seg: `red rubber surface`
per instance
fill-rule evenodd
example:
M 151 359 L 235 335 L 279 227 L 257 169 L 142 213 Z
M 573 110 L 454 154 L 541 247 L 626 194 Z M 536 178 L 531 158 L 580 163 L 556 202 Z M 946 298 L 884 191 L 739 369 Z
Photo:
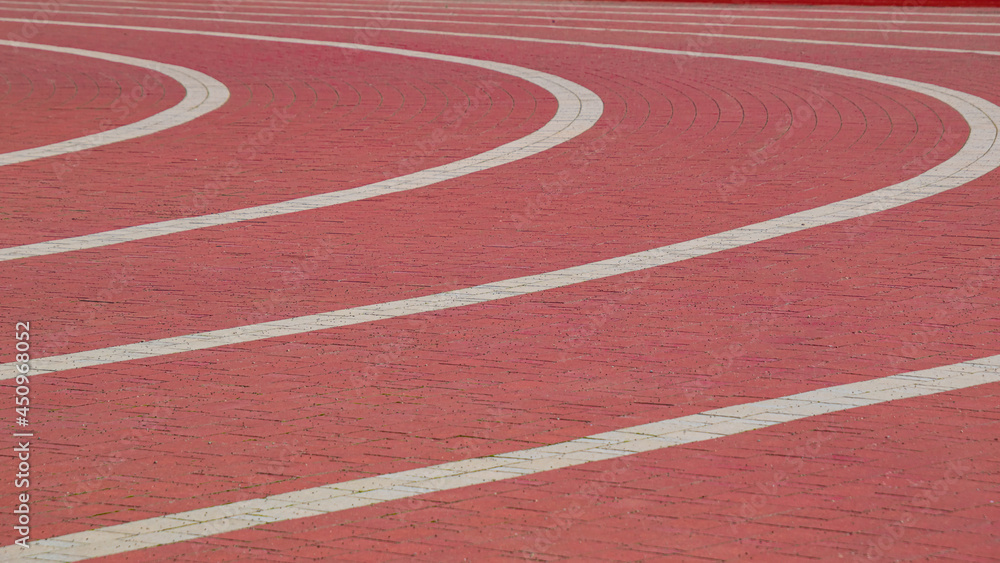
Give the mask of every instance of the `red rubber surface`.
M 32 425 L 36 430 L 33 536 L 45 537 L 367 476 L 540 445 L 735 404 L 998 354 L 999 174 L 993 172 L 958 189 L 897 209 L 665 267 L 498 302 L 229 347 L 64 372 L 32 380 Z M 2 263 L 4 319 L 31 320 L 37 353 L 53 355 L 412 297 L 624 255 L 839 201 L 909 178 L 951 157 L 968 137 L 968 124 L 943 103 L 900 89 L 794 69 L 726 60 L 681 60 L 668 55 L 380 30 L 372 44 L 500 61 L 555 74 L 594 90 L 606 104 L 600 123 L 575 140 L 523 161 L 413 191 L 319 210 L 85 251 Z M 998 557 L 996 384 L 854 410 L 689 446 L 253 529 L 116 557 L 122 560 L 148 560 L 560 559 L 633 560 L 671 556 L 692 560 L 857 558 L 986 561 Z M 40 25 L 35 42 L 119 53 L 193 68 L 226 83 L 233 95 L 223 109 L 150 137 L 85 152 L 58 178 L 52 158 L 7 168 L 19 183 L 3 186 L 5 247 L 350 188 L 482 152 L 535 131 L 555 113 L 556 101 L 539 88 L 504 75 L 444 63 L 243 40 Z M 705 51 L 817 63 L 924 81 L 1000 102 L 996 56 L 716 38 L 694 45 Z M 518 28 L 507 14 L 491 26 L 398 21 L 383 11 L 388 27 L 517 35 L 690 50 L 692 36 Z M 747 28 L 711 32 L 999 51 L 997 38 Z M 57 123 L 40 116 L 56 99 L 24 94 L 16 148 L 60 140 L 113 113 L 113 97 Z M 131 14 L 119 17 L 60 14 L 59 19 L 353 41 L 358 30 L 153 19 Z M 129 121 L 160 111 L 181 97 L 179 85 L 165 80 L 162 94 L 140 99 Z M 75 58 L 72 70 L 141 80 L 143 73 Z M 72 80 L 59 56 L 46 54 L 37 79 Z M 274 135 L 251 156 L 239 149 L 269 127 Z M 661 15 L 638 27 L 690 32 Z M 248 3 L 239 9 L 288 13 L 287 6 Z M 20 24 L 0 22 L 0 36 L 18 32 Z M 274 110 L 295 118 L 272 129 Z M 358 26 L 360 21 L 333 18 L 323 23 Z M 304 14 L 282 20 L 316 22 Z

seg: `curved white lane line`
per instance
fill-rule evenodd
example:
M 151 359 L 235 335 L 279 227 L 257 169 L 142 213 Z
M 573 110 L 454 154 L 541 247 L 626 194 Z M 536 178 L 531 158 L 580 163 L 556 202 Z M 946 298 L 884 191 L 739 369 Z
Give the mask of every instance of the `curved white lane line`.
M 347 190 L 254 208 L 203 216 L 154 223 L 88 235 L 0 249 L 0 261 L 11 260 L 105 246 L 208 227 L 338 204 L 420 187 L 426 184 L 398 189 L 380 183 L 353 189 L 358 191 Z M 599 43 L 498 35 L 399 28 L 381 28 L 386 31 L 478 38 L 502 39 L 517 41 L 656 52 L 692 57 L 712 56 L 708 53 L 675 51 Z M 1000 52 L 957 49 L 798 39 L 772 38 L 727 34 L 672 32 L 663 31 L 664 34 L 773 41 L 779 42 L 910 50 L 978 54 L 998 56 Z M 58 25 L 211 35 L 226 37 L 276 39 L 266 36 L 262 36 L 138 26 L 59 21 L 52 20 L 49 24 Z M 149 16 L 157 18 L 289 26 L 340 29 L 365 29 L 360 27 L 323 24 L 288 24 L 251 20 L 220 19 L 210 20 L 188 17 Z M 281 206 L 300 201 L 307 207 L 285 210 Z M 21 18 L 0 18 L 0 21 L 29 23 L 33 20 Z M 348 48 L 382 49 L 376 47 L 358 46 L 354 44 L 339 44 Z M 376 188 L 367 196 L 367 188 Z M 254 214 L 250 210 L 257 210 L 261 215 Z M 512 23 L 511 27 L 523 27 Z M 331 42 L 317 42 L 324 45 Z
M 323 46 L 368 51 L 466 65 L 485 69 L 522 79 L 543 88 L 554 96 L 558 102 L 556 114 L 542 127 L 526 136 L 485 152 L 440 166 L 355 188 L 294 199 L 281 202 L 219 213 L 152 223 L 86 235 L 0 249 L 0 261 L 12 260 L 106 246 L 181 232 L 321 208 L 423 187 L 503 165 L 538 154 L 575 137 L 590 129 L 604 112 L 601 98 L 585 87 L 551 74 L 502 63 L 402 49 L 325 41 L 216 32 L 193 32 L 198 35 L 272 42 Z M 97 27 L 152 31 L 157 28 L 91 25 Z M 187 33 L 182 31 L 161 29 L 168 32 Z
M 928 34 L 962 36 L 982 36 L 993 37 L 1000 36 L 998 32 L 899 29 L 898 25 L 907 23 L 888 20 L 864 20 L 857 23 L 876 24 L 892 24 L 884 27 L 817 27 L 786 25 L 770 25 L 751 23 L 735 23 L 696 21 L 651 21 L 647 19 L 629 20 L 592 18 L 559 17 L 559 21 L 578 21 L 595 23 L 637 24 L 670 26 L 725 27 L 804 31 L 840 31 L 855 32 Z M 487 26 L 506 26 L 512 24 L 503 21 L 455 20 L 402 17 L 396 14 L 440 16 L 446 15 L 433 12 L 417 12 L 396 10 L 391 17 L 392 21 L 403 22 Z M 58 12 L 64 14 L 140 18 L 183 19 L 189 16 L 180 16 L 134 13 L 123 13 L 60 9 Z M 616 31 L 612 28 L 538 24 L 513 24 L 522 27 L 563 30 L 594 31 Z M 207 10 L 184 8 L 154 8 L 138 7 L 137 9 L 152 12 L 186 12 L 198 14 L 218 14 L 218 10 Z M 302 18 L 308 17 L 301 14 L 270 12 L 256 12 L 241 10 L 239 16 L 291 17 Z M 310 14 L 308 19 L 319 19 L 373 20 L 371 15 L 320 15 Z M 553 21 L 551 17 L 518 15 L 491 16 L 489 17 Z M 80 4 L 64 3 L 60 6 L 83 7 L 97 9 L 113 7 L 99 4 Z M 15 8 L 3 7 L 5 11 L 16 12 L 37 11 L 37 8 Z M 662 31 L 652 29 L 630 29 L 631 32 L 658 34 Z M 933 25 L 964 25 L 938 22 L 918 22 Z M 478 15 L 447 14 L 452 16 L 474 18 Z M 774 18 L 779 19 L 799 20 L 802 18 Z M 0 0 L 0 6 L 11 3 Z M 1000 27 L 1000 23 L 985 24 Z M 213 17 L 213 21 L 224 21 Z M 272 22 L 278 25 L 285 22 Z
M 409 497 L 496 482 L 543 472 L 720 438 L 831 413 L 893 401 L 958 390 L 1000 381 L 1000 355 L 961 363 L 821 389 L 773 399 L 758 401 L 621 429 L 544 446 L 452 462 L 332 484 L 126 523 L 34 542 L 27 557 L 18 545 L 0 548 L 4 561 L 72 561 L 116 554 L 236 531 L 270 523 L 317 516 Z
M 513 297 L 656 267 L 739 247 L 797 232 L 890 209 L 944 192 L 982 176 L 1000 166 L 1000 146 L 997 142 L 1000 107 L 973 95 L 917 81 L 816 64 L 746 56 L 686 52 L 651 48 L 553 40 L 558 43 L 714 59 L 723 59 L 765 64 L 826 73 L 905 89 L 937 99 L 956 110 L 970 125 L 970 134 L 964 146 L 951 158 L 914 178 L 859 196 L 808 210 L 680 243 L 542 274 L 504 280 L 443 293 L 225 329 L 43 358 L 33 360 L 32 369 L 36 372 L 52 372 L 178 353 L 346 326 L 401 316 L 436 311 Z M 107 26 L 146 31 L 165 31 L 190 35 L 256 37 L 215 32 L 122 26 Z M 259 213 L 275 214 L 265 209 L 291 202 L 219 214 L 243 221 Z M 375 184 L 381 190 L 399 191 L 413 188 L 394 184 L 408 176 Z M 13 378 L 15 363 L 1 365 L 0 380 Z M 324 203 L 344 191 L 302 199 Z M 284 41 L 280 38 L 266 38 L 270 41 Z M 505 153 L 495 158 L 508 158 Z
M 39 50 L 89 57 L 151 70 L 166 75 L 180 83 L 185 89 L 186 95 L 177 105 L 139 121 L 102 132 L 33 148 L 0 154 L 0 166 L 9 165 L 76 152 L 149 135 L 186 123 L 221 107 L 229 98 L 230 93 L 224 84 L 205 74 L 188 68 L 132 57 L 81 49 L 15 41 L 0 40 L 0 45 Z

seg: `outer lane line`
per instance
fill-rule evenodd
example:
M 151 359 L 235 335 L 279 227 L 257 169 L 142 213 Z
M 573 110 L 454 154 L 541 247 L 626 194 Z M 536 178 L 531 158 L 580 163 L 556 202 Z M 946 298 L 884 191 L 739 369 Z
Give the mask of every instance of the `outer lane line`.
M 214 78 L 192 69 L 144 59 L 88 50 L 16 41 L 0 40 L 1 45 L 81 56 L 142 68 L 163 74 L 179 82 L 185 89 L 185 97 L 175 106 L 136 122 L 98 133 L 37 147 L 0 154 L 0 166 L 6 166 L 80 151 L 147 136 L 186 123 L 217 109 L 228 101 L 230 93 L 226 86 Z
M 590 28 L 576 27 L 575 30 L 586 31 L 620 33 L 638 33 L 733 39 L 740 39 L 788 43 L 800 43 L 831 46 L 844 46 L 874 48 L 883 48 L 927 52 L 974 54 L 993 56 L 1000 56 L 1000 51 L 996 51 L 872 43 L 777 37 L 718 33 L 656 30 L 638 30 L 622 28 Z M 379 27 L 380 31 L 408 33 L 448 35 L 459 37 L 492 38 L 519 41 L 562 44 L 579 44 L 598 47 L 613 48 L 632 48 L 628 46 L 606 44 L 577 42 L 533 37 L 426 30 L 413 28 L 401 28 Z M 181 16 L 144 15 L 136 17 L 216 23 L 231 23 L 261 25 L 270 25 L 326 29 L 348 29 L 362 31 L 369 28 L 358 26 L 267 21 L 226 18 L 204 18 Z M 496 24 L 514 28 L 533 27 L 560 30 L 568 29 L 561 26 L 549 26 L 529 24 Z M 92 26 L 99 25 L 50 20 L 49 24 Z M 23 18 L 4 18 L 0 17 L 0 21 L 31 23 L 34 20 Z M 123 17 L 119 14 L 102 14 L 117 17 Z M 470 22 L 455 21 L 454 24 L 465 24 Z M 688 56 L 693 56 L 690 52 L 684 52 Z
M 120 524 L 33 542 L 29 554 L 17 546 L 0 547 L 0 556 L 6 561 L 75 561 L 197 539 L 271 523 L 322 515 L 399 499 L 526 476 L 542 472 L 720 438 L 811 417 L 899 400 L 958 390 L 1000 381 L 1000 355 L 975 360 L 733 406 L 626 428 L 544 446 L 347 481 L 254 499 Z
M 508 8 L 490 5 L 475 7 L 468 3 L 460 4 L 447 0 L 439 2 L 426 1 L 421 4 L 444 4 L 447 10 L 475 10 L 493 12 L 501 11 L 516 12 L 544 12 L 548 14 L 555 12 L 557 17 L 562 13 L 592 13 L 608 15 L 648 15 L 706 17 L 716 17 L 715 12 L 786 12 L 796 11 L 811 14 L 820 12 L 842 14 L 846 13 L 891 15 L 899 17 L 902 12 L 910 11 L 909 15 L 931 17 L 998 17 L 1000 14 L 937 12 L 913 12 L 912 7 L 894 11 L 858 10 L 836 10 L 797 6 L 784 6 L 779 8 L 755 8 L 751 6 L 735 4 L 722 7 L 685 5 L 683 10 L 700 11 L 704 13 L 681 13 L 674 11 L 625 11 L 617 8 L 596 10 L 593 4 L 580 4 L 562 3 L 556 4 L 505 2 L 505 5 L 532 6 L 536 8 Z M 333 6 L 341 6 L 347 9 L 380 13 L 408 11 L 390 9 L 386 11 L 386 6 L 360 3 L 260 2 L 240 2 L 240 6 L 256 4 L 263 8 L 302 10 L 311 10 Z M 738 15 L 734 17 L 761 19 L 775 19 L 854 22 L 873 21 L 854 18 L 814 18 L 807 15 L 795 17 L 783 16 Z M 943 23 L 957 25 L 996 25 L 1000 22 L 990 22 L 974 21 L 940 22 L 923 20 L 909 21 L 890 20 L 891 23 Z M 399 2 L 400 5 L 411 4 L 410 8 L 435 9 L 435 6 L 420 6 L 421 3 Z M 155 4 L 151 2 L 129 1 L 116 3 L 128 7 L 137 4 Z M 172 5 L 205 5 L 191 2 L 173 2 Z M 222 6 L 216 13 L 229 12 Z M 292 5 L 305 5 L 298 9 Z M 469 14 L 474 15 L 490 15 L 486 14 Z
M 55 356 L 33 359 L 32 368 L 35 373 L 59 371 L 153 357 L 347 326 L 401 316 L 437 311 L 529 294 L 665 265 L 747 245 L 777 237 L 890 209 L 947 191 L 980 177 L 1000 166 L 1000 145 L 997 141 L 1000 107 L 973 95 L 921 82 L 817 64 L 744 56 L 676 51 L 662 49 L 565 41 L 552 41 L 563 44 L 593 46 L 672 55 L 689 55 L 701 58 L 737 60 L 826 73 L 906 89 L 935 98 L 959 112 L 970 126 L 970 134 L 964 146 L 948 160 L 913 178 L 863 195 L 804 211 L 687 241 L 614 258 L 540 274 L 504 280 L 432 295 L 367 305 L 286 319 Z M 78 25 L 147 31 L 171 31 L 187 35 L 224 36 L 236 35 L 218 32 L 72 23 Z M 276 206 L 289 206 L 286 202 L 220 214 L 235 220 L 245 220 Z M 0 380 L 13 378 L 15 363 L 1 364 Z M 324 202 L 345 192 L 335 192 L 302 199 Z M 394 183 L 408 176 L 375 184 L 381 189 L 398 188 Z M 426 172 L 454 166 L 459 162 Z
M 557 113 L 541 128 L 521 138 L 482 153 L 447 164 L 355 188 L 294 199 L 276 203 L 199 216 L 164 221 L 73 237 L 0 249 L 0 261 L 4 261 L 95 248 L 198 229 L 316 209 L 424 187 L 506 164 L 538 154 L 573 138 L 590 129 L 603 114 L 603 101 L 587 88 L 551 74 L 502 63 L 402 49 L 336 42 L 219 32 L 206 32 L 127 26 L 109 26 L 71 22 L 49 22 L 54 24 L 188 34 L 238 39 L 344 48 L 460 64 L 486 69 L 522 79 L 543 88 L 558 100 Z
M 593 18 L 559 17 L 561 21 L 574 21 L 598 23 L 608 22 L 622 24 L 636 23 L 663 26 L 742 27 L 783 30 L 903 33 L 999 37 L 999 32 L 986 32 L 943 30 L 911 30 L 892 27 L 872 28 L 836 27 L 808 27 L 788 25 L 775 25 L 711 22 L 628 20 Z M 269 16 L 273 17 L 372 20 L 370 15 L 357 15 L 313 14 L 308 15 L 270 12 L 256 12 L 240 11 L 239 16 Z M 510 22 L 487 22 L 479 20 L 443 20 L 400 17 L 393 15 L 391 20 L 403 22 L 504 26 Z M 129 17 L 157 17 L 153 14 L 100 12 L 60 9 L 60 14 Z M 171 8 L 137 7 L 137 9 L 155 12 L 187 12 L 199 14 L 218 14 L 217 10 L 205 10 L 189 8 Z M 534 27 L 567 30 L 583 30 L 587 31 L 604 30 L 608 28 L 592 28 L 576 26 L 529 24 L 517 24 L 523 27 Z M 397 10 L 394 14 L 408 14 L 434 16 L 476 17 L 478 13 L 469 15 Z M 25 8 L 7 7 L 11 4 L 31 4 L 27 2 L 0 1 L 0 9 L 14 12 L 37 11 L 37 8 Z M 63 3 L 62 6 L 102 9 L 115 7 L 104 4 L 83 4 Z M 488 16 L 498 18 L 551 20 L 550 17 L 517 15 Z M 890 23 L 894 26 L 912 22 L 899 22 L 888 20 L 864 20 L 859 23 Z M 966 25 L 962 23 L 915 22 L 928 25 Z M 641 30 L 635 29 L 630 31 L 651 33 L 658 30 Z M 983 23 L 978 24 L 999 27 L 1000 23 Z M 356 12 L 361 10 L 340 9 L 332 11 Z M 804 18 L 772 18 L 798 21 Z M 683 17 L 690 14 L 676 14 Z

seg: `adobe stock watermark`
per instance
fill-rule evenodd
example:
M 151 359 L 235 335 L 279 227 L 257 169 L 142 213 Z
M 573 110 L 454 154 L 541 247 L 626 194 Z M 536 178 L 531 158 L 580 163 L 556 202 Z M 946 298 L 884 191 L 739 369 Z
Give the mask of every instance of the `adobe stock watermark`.
M 351 373 L 349 385 L 359 392 L 363 389 L 375 386 L 383 372 L 392 364 L 400 360 L 408 352 L 418 350 L 421 340 L 421 336 L 427 332 L 431 325 L 431 320 L 422 317 L 418 317 L 405 322 L 407 328 L 399 331 L 398 335 L 390 341 L 380 344 L 377 349 L 370 351 L 371 355 L 367 358 L 365 367 L 358 371 Z
M 584 174 L 615 141 L 628 132 L 624 126 L 618 123 L 616 127 L 611 127 L 603 134 L 589 141 L 582 147 L 574 152 L 570 164 L 555 174 L 553 179 L 547 180 L 541 184 L 539 193 L 527 201 L 522 211 L 511 215 L 511 219 L 515 224 L 516 230 L 524 230 L 529 228 L 575 181 L 579 177 Z
M 550 523 L 542 528 L 535 536 L 530 546 L 521 550 L 521 558 L 525 560 L 537 560 L 548 553 L 548 550 L 576 525 L 584 522 L 588 510 L 593 508 L 615 483 L 615 479 L 629 471 L 630 465 L 626 458 L 621 457 L 611 460 L 612 468 L 602 472 L 586 481 L 573 495 L 575 502 L 568 508 L 554 512 L 549 515 Z
M 797 445 L 783 455 L 783 462 L 780 467 L 774 470 L 769 480 L 757 482 L 754 486 L 756 490 L 751 494 L 750 499 L 741 503 L 739 515 L 729 515 L 730 525 L 734 530 L 741 524 L 752 521 L 765 515 L 760 512 L 766 506 L 768 497 L 774 497 L 779 495 L 781 490 L 791 478 L 804 472 L 806 461 L 819 457 L 824 443 L 830 439 L 827 435 L 816 432 L 809 434 L 804 444 Z
M 389 25 L 400 15 L 408 12 L 404 7 L 406 3 L 402 0 L 390 0 L 383 9 L 373 12 L 370 17 L 354 34 L 353 43 L 364 45 L 371 45 L 375 43 L 384 31 L 390 30 Z M 554 10 L 546 15 L 551 18 L 568 17 L 578 11 L 587 4 L 567 2 L 561 2 L 557 5 L 553 6 Z M 345 58 L 351 61 L 359 54 L 357 49 L 343 49 L 342 52 Z M 224 5 L 240 5 L 244 0 L 216 0 L 217 3 Z
M 118 123 L 124 123 L 132 114 L 141 102 L 145 100 L 156 88 L 165 88 L 162 76 L 158 73 L 151 73 L 147 72 L 140 81 L 114 100 L 108 108 L 113 112 Z M 53 171 L 57 180 L 63 180 L 66 175 L 78 167 L 82 161 L 81 152 L 88 149 L 101 145 L 101 140 L 97 138 L 90 138 L 89 143 L 84 138 L 82 146 L 63 155 L 52 163 Z M 104 133 L 117 127 L 110 117 L 99 120 L 97 133 Z M 103 73 L 97 74 L 111 83 L 115 84 L 120 81 Z
M 372 15 L 370 19 L 366 21 L 364 26 L 356 31 L 353 38 L 353 43 L 363 45 L 372 45 L 395 18 L 405 3 L 401 0 L 390 0 L 384 10 L 379 11 Z M 353 61 L 358 54 L 358 49 L 342 49 L 343 56 L 349 61 Z
M 86 506 L 94 501 L 87 496 L 100 489 L 114 488 L 109 481 L 115 478 L 126 479 L 130 476 L 121 474 L 119 468 L 135 458 L 135 452 L 148 448 L 151 452 L 155 447 L 157 436 L 169 436 L 171 429 L 169 422 L 174 418 L 175 408 L 165 405 L 157 405 L 147 414 L 141 414 L 121 421 L 127 426 L 127 430 L 120 435 L 113 450 L 104 452 L 91 458 L 89 467 L 67 485 L 62 498 L 63 508 L 71 509 Z
M 29 547 L 31 528 L 31 495 L 30 488 L 31 470 L 30 445 L 34 434 L 30 426 L 30 360 L 33 353 L 31 349 L 31 332 L 30 321 L 15 322 L 14 331 L 14 354 L 16 366 L 14 406 L 16 430 L 13 432 L 16 469 L 13 479 L 14 488 L 19 491 L 16 495 L 15 507 L 13 511 L 15 523 L 14 529 L 17 535 L 13 543 L 25 548 Z
M 421 162 L 425 159 L 434 155 L 439 148 L 454 135 L 461 125 L 481 107 L 489 104 L 496 90 L 500 87 L 501 83 L 491 79 L 480 79 L 476 83 L 467 104 L 454 104 L 447 107 L 442 114 L 441 119 L 443 123 L 437 127 L 428 135 L 416 143 L 415 150 L 409 150 L 410 155 L 398 162 L 395 171 L 386 170 L 383 174 L 386 179 L 403 176 L 417 171 L 422 168 Z
M 212 7 L 218 16 L 226 15 L 234 11 L 245 2 L 242 0 L 213 0 L 211 4 Z
M 747 184 L 749 178 L 756 175 L 762 165 L 768 162 L 784 150 L 784 145 L 794 132 L 804 127 L 812 116 L 817 115 L 817 108 L 829 103 L 832 93 L 821 85 L 810 85 L 801 103 L 796 104 L 789 114 L 782 115 L 778 120 L 776 127 L 776 135 L 767 140 L 762 147 L 748 151 L 742 164 L 731 166 L 728 178 L 716 186 L 717 193 L 724 199 L 728 198 Z
M 74 317 L 85 311 L 85 316 L 74 324 L 68 324 L 58 332 L 54 332 L 46 338 L 47 343 L 46 350 L 49 354 L 61 353 L 65 352 L 66 348 L 80 336 L 93 329 L 99 314 L 110 309 L 109 305 L 116 304 L 123 296 L 127 292 L 136 287 L 136 274 L 139 268 L 129 259 L 125 259 L 121 266 L 108 275 L 102 288 L 76 301 L 76 305 L 73 309 Z
M 874 540 L 870 540 L 863 554 L 856 554 L 856 559 L 864 561 L 898 560 L 891 554 L 910 529 L 919 525 L 925 518 L 919 511 L 906 511 L 898 520 L 885 524 L 882 528 L 878 537 Z M 923 510 L 931 510 L 944 496 L 948 494 L 959 480 L 973 469 L 969 460 L 949 460 L 945 471 L 942 477 L 932 482 L 910 482 L 911 486 L 922 490 L 909 499 L 908 505 Z
M 684 72 L 687 65 L 694 60 L 701 58 L 698 54 L 706 52 L 716 41 L 717 35 L 736 20 L 736 15 L 732 11 L 727 9 L 722 11 L 714 21 L 707 23 L 707 28 L 705 32 L 697 33 L 691 33 L 684 45 L 684 49 L 687 53 L 674 56 L 673 59 L 676 69 L 679 74 Z
M 960 287 L 950 289 L 941 296 L 943 303 L 935 308 L 934 314 L 924 322 L 912 327 L 912 333 L 902 337 L 901 356 L 892 355 L 888 362 L 892 368 L 899 369 L 899 365 L 911 358 L 921 357 L 942 333 L 950 326 L 949 321 L 957 313 L 974 309 L 979 306 L 973 300 L 983 295 L 984 286 L 991 283 L 995 284 L 1000 277 L 1000 256 L 987 257 L 979 258 L 980 267 L 974 274 L 965 278 Z
M 897 31 L 901 29 L 901 24 L 908 23 L 904 18 L 909 15 L 916 12 L 917 9 L 927 5 L 927 0 L 906 0 L 900 4 L 892 7 L 891 15 L 888 21 L 884 20 L 879 20 L 877 27 L 881 34 L 883 40 L 888 40 L 891 32 Z
M 563 348 L 556 357 L 556 361 L 560 363 L 570 361 L 579 354 L 586 353 L 592 350 L 592 339 L 609 323 L 625 315 L 629 304 L 636 300 L 637 296 L 652 276 L 652 269 L 646 269 L 639 272 L 634 272 L 633 276 L 638 274 L 638 279 L 621 280 L 616 278 L 612 286 L 602 290 L 602 295 L 607 296 L 600 303 L 597 311 L 588 311 L 585 315 L 565 336 Z
M 330 269 L 330 263 L 338 259 L 344 250 L 344 243 L 334 236 L 326 235 L 319 241 L 313 241 L 308 249 L 305 257 L 297 259 L 289 266 L 268 266 L 273 270 L 277 268 L 282 286 L 267 292 L 267 298 L 253 300 L 251 304 L 252 310 L 242 324 L 256 324 L 272 320 L 279 316 L 283 308 L 299 299 L 308 281 L 314 279 Z
M 780 318 L 788 311 L 791 304 L 797 300 L 796 296 L 779 291 L 771 303 L 758 314 L 747 315 L 737 336 L 731 339 L 724 339 L 724 344 L 707 350 L 713 361 L 708 367 L 705 374 L 696 374 L 693 378 L 681 384 L 681 390 L 686 401 L 690 402 L 702 396 L 712 385 L 711 378 L 732 372 L 735 362 L 746 355 L 751 347 L 776 332 L 774 328 Z
M 950 124 L 945 130 L 940 141 L 933 146 L 926 148 L 922 152 L 905 163 L 901 169 L 906 172 L 912 173 L 914 177 L 941 163 L 947 155 L 952 153 L 962 145 L 964 139 Z M 868 214 L 853 220 L 845 222 L 842 231 L 844 236 L 848 242 L 852 242 L 869 232 L 876 220 L 876 214 Z
M 228 161 L 216 175 L 214 179 L 193 190 L 191 206 L 193 214 L 205 211 L 211 203 L 215 199 L 235 181 L 237 177 L 243 173 L 246 162 L 255 159 L 260 151 L 273 143 L 277 135 L 287 128 L 297 115 L 289 112 L 286 108 L 277 107 L 273 109 L 267 125 L 261 127 L 255 132 L 247 137 L 238 145 L 235 156 Z
M 269 448 L 260 464 L 260 474 L 286 478 L 295 476 L 285 474 L 289 467 L 298 462 L 306 451 L 305 444 L 300 444 L 299 438 L 290 438 L 289 435 L 282 435 L 279 442 L 273 447 Z
M 7 33 L 7 39 L 11 41 L 22 42 L 27 42 L 34 38 L 41 32 L 41 28 L 50 22 L 51 18 L 62 10 L 62 2 L 55 0 L 50 0 L 41 4 L 37 10 L 28 19 L 29 21 L 23 23 L 19 30 Z M 17 52 L 19 47 L 13 44 L 12 48 Z

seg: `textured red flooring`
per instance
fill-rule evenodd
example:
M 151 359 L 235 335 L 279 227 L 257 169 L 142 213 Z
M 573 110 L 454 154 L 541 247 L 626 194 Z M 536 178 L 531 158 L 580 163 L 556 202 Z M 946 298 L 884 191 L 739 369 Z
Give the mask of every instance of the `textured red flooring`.
M 248 56 L 245 42 L 228 40 L 185 51 L 171 48 L 177 39 L 163 34 L 126 40 L 98 32 L 63 28 L 52 43 L 95 49 L 131 49 L 135 56 L 176 64 L 205 72 L 228 85 L 232 97 L 225 107 L 194 122 L 130 143 L 127 150 L 107 145 L 74 159 L 70 173 L 57 174 L 49 162 L 24 163 L 15 169 L 27 187 L 47 187 L 63 198 L 72 194 L 75 205 L 61 211 L 29 204 L 34 191 L 10 189 L 10 200 L 18 213 L 10 219 L 13 244 L 22 244 L 198 214 L 223 211 L 359 186 L 476 154 L 521 137 L 539 127 L 554 113 L 555 100 L 545 100 L 535 86 L 505 76 L 426 60 L 420 67 L 405 58 L 357 53 L 349 66 L 340 50 L 290 45 L 265 45 Z M 428 142 L 437 127 L 449 133 Z M 99 164 L 114 156 L 114 167 Z M 516 98 L 527 98 L 515 107 Z
M 141 552 L 144 561 L 337 560 L 558 560 L 627 561 L 670 558 L 695 561 L 732 560 L 854 560 L 993 561 L 998 551 L 996 453 L 984 454 L 981 444 L 994 440 L 998 430 L 997 385 L 983 388 L 859 409 L 695 445 L 674 448 L 512 480 L 392 502 L 321 517 L 262 526 L 253 529 Z M 919 421 L 899 426 L 915 409 L 923 413 Z M 135 556 L 105 557 L 107 561 L 128 561 Z
M 45 537 L 366 476 L 540 445 L 714 408 L 998 354 L 1000 248 L 995 227 L 1000 211 L 996 171 L 959 189 L 898 209 L 666 267 L 499 302 L 230 347 L 71 371 L 34 379 L 32 423 L 37 432 L 34 535 Z M 969 133 L 958 113 L 931 98 L 858 80 L 754 63 L 381 30 L 372 44 L 500 61 L 548 72 L 584 85 L 604 99 L 605 113 L 596 127 L 566 144 L 525 160 L 418 190 L 320 210 L 86 251 L 3 263 L 4 318 L 31 321 L 38 354 L 65 353 L 412 297 L 619 256 L 838 201 L 912 177 L 955 154 Z M 128 560 L 641 559 L 713 560 L 902 559 L 985 561 L 997 558 L 996 384 L 959 392 L 859 409 L 700 444 L 239 532 L 117 557 Z M 17 184 L 3 186 L 3 241 L 9 246 L 345 189 L 473 155 L 526 135 L 553 116 L 557 103 L 542 89 L 504 75 L 450 64 L 318 47 L 43 25 L 33 41 L 118 53 L 191 67 L 224 82 L 233 94 L 226 106 L 193 122 L 145 138 L 86 152 L 57 176 L 51 159 L 7 167 Z M 8 88 L 3 107 L 18 134 L 0 147 L 9 150 L 61 140 L 115 113 L 110 77 L 122 84 L 141 82 L 143 71 L 45 53 Z M 923 81 L 998 101 L 996 56 L 710 38 L 694 45 L 698 50 L 818 63 Z M 524 19 L 499 17 L 495 26 L 398 21 L 383 10 L 388 26 L 688 49 L 693 36 L 514 27 Z M 711 27 L 713 17 L 701 17 L 709 32 L 1000 51 L 996 37 Z M 59 19 L 353 41 L 358 30 L 119 17 L 60 14 Z M 131 122 L 176 103 L 183 92 L 169 80 L 123 119 Z M 315 8 L 246 3 L 237 10 L 301 14 Z M 450 14 L 435 3 L 417 7 L 479 22 L 487 7 Z M 663 14 L 638 27 L 690 32 Z M 274 137 L 250 155 L 240 149 L 269 127 Z M 824 26 L 820 23 L 755 20 L 753 24 Z M 971 29 L 934 22 L 906 29 Z M 27 87 L 55 80 L 51 97 Z M 0 37 L 17 32 L 21 24 L 0 22 Z M 363 20 L 324 19 L 322 23 L 363 26 Z M 295 116 L 274 129 L 273 113 Z M 70 119 L 46 117 L 60 107 Z M 376 2 L 358 13 L 379 14 Z
M 167 83 L 167 78 L 158 73 L 80 56 L 65 55 L 25 48 L 4 47 L 1 54 L 4 69 L 0 116 L 5 126 L 5 133 L 0 141 L 0 151 L 11 152 L 78 137 L 143 119 L 176 104 L 183 96 L 183 89 Z M 56 162 L 53 172 L 64 175 L 73 162 L 64 162 L 61 169 Z

